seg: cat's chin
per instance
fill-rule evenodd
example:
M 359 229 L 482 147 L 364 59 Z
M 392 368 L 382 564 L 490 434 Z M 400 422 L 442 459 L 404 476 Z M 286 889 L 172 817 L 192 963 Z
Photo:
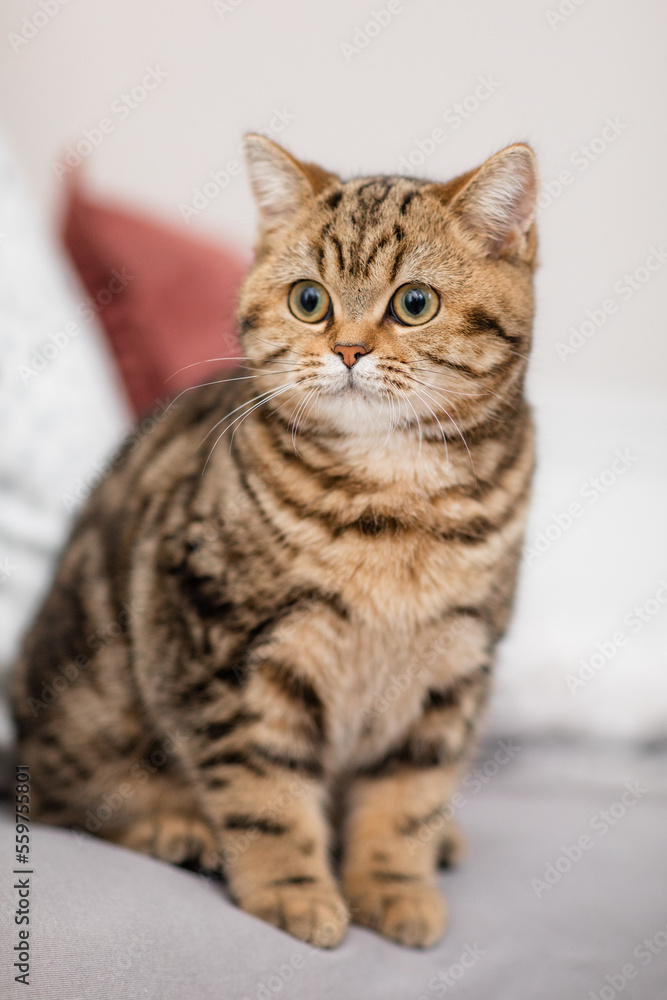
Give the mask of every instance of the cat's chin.
M 343 387 L 322 389 L 318 394 L 317 403 L 311 411 L 312 419 L 320 424 L 329 426 L 342 433 L 365 436 L 378 434 L 386 436 L 396 419 L 397 411 L 397 402 L 388 399 L 386 392 L 376 388 L 351 383 Z
M 345 400 L 356 399 L 354 400 L 378 401 L 382 398 L 379 390 L 371 386 L 366 385 L 351 380 L 344 383 L 328 386 L 330 385 L 323 386 L 320 390 L 321 397 L 328 397 L 332 399 Z

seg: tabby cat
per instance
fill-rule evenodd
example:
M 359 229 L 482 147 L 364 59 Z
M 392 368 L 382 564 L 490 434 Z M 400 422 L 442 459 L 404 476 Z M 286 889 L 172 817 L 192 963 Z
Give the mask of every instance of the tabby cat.
M 260 219 L 255 261 L 240 295 L 238 323 L 245 356 L 231 378 L 185 391 L 151 430 L 126 443 L 75 525 L 49 593 L 25 642 L 13 690 L 22 761 L 31 765 L 35 819 L 97 832 L 116 843 L 171 861 L 223 867 L 231 895 L 243 909 L 317 946 L 336 946 L 352 920 L 407 946 L 430 947 L 446 929 L 446 909 L 436 885 L 436 865 L 461 853 L 461 837 L 443 811 L 467 763 L 487 693 L 492 653 L 510 614 L 533 467 L 533 433 L 523 389 L 531 338 L 536 238 L 533 220 L 537 184 L 534 154 L 526 144 L 511 145 L 476 169 L 444 184 L 391 175 L 342 181 L 320 167 L 300 162 L 270 140 L 250 134 L 244 146 Z

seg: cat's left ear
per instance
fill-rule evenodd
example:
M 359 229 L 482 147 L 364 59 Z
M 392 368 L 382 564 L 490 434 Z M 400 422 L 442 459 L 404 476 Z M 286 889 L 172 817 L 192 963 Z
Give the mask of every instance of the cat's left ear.
M 244 138 L 244 150 L 251 184 L 260 215 L 260 224 L 263 232 L 268 232 L 289 221 L 308 200 L 336 180 L 335 176 L 312 164 L 302 163 L 273 141 L 259 134 L 249 133 Z
M 535 155 L 528 145 L 522 143 L 507 147 L 487 160 L 467 181 L 450 203 L 450 207 L 487 256 L 496 257 L 518 252 L 525 256 L 531 253 L 530 233 L 534 219 L 538 189 L 538 173 Z

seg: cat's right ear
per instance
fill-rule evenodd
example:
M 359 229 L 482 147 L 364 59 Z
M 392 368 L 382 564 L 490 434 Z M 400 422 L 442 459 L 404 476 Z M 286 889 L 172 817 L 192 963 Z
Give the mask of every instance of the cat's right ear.
M 496 257 L 515 252 L 534 253 L 534 231 L 532 242 L 530 236 L 535 214 L 538 189 L 538 179 L 536 159 L 532 149 L 524 143 L 517 143 L 499 151 L 469 176 L 467 181 L 451 202 L 451 212 L 464 223 L 466 231 L 475 241 L 486 256 Z
M 259 134 L 249 133 L 244 138 L 244 150 L 253 193 L 260 213 L 260 225 L 262 232 L 270 232 L 291 219 L 308 200 L 333 181 L 335 177 L 315 165 L 302 163 L 273 141 Z

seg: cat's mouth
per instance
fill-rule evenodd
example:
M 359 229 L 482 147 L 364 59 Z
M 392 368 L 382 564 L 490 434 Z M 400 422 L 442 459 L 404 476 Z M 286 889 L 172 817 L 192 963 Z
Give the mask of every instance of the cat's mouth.
M 361 358 L 358 362 L 349 367 L 344 364 L 337 364 L 332 358 L 333 364 L 327 360 L 317 380 L 317 387 L 324 395 L 339 396 L 353 396 L 369 398 L 379 398 L 382 394 L 386 395 L 387 387 L 383 385 L 383 380 L 378 374 L 370 359 Z
M 326 380 L 319 390 L 324 394 L 339 397 L 355 397 L 368 399 L 379 398 L 381 394 L 381 387 L 373 381 L 365 380 L 351 372 L 343 374 L 335 380 Z

